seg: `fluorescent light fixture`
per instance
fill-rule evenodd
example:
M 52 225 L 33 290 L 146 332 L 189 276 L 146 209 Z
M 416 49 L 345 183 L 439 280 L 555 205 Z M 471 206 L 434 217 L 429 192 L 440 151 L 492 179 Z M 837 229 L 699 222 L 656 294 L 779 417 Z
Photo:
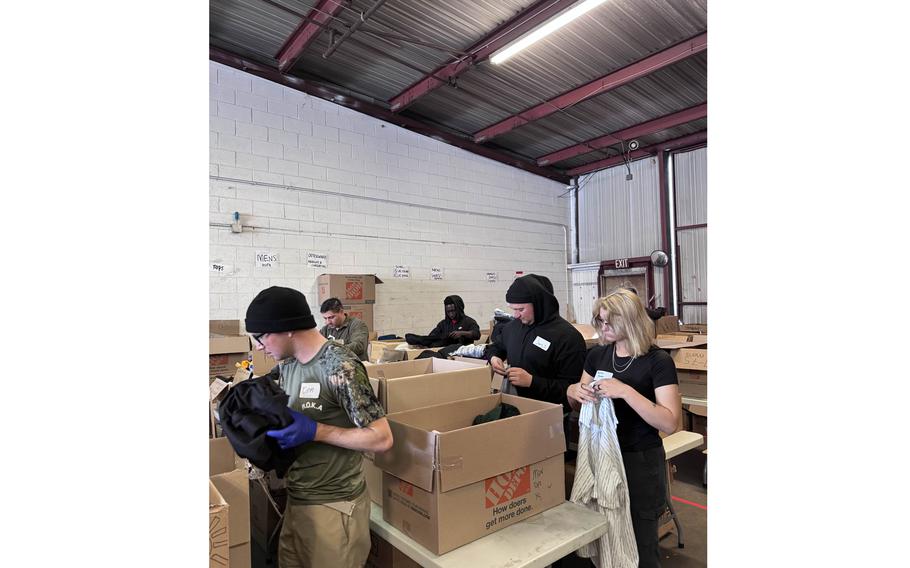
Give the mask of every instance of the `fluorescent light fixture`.
M 500 64 L 510 57 L 572 21 L 596 7 L 607 0 L 584 0 L 538 27 L 511 44 L 493 54 L 489 61 L 494 64 Z

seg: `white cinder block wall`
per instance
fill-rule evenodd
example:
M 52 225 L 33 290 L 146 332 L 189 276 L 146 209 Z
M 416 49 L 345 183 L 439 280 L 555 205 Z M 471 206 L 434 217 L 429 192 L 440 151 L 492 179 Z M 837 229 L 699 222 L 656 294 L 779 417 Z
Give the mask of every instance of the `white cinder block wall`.
M 566 233 L 570 211 L 563 184 L 528 173 L 217 63 L 210 62 L 210 261 L 225 265 L 225 272 L 210 272 L 210 318 L 215 319 L 243 319 L 248 302 L 262 289 L 275 284 L 300 289 L 317 312 L 316 277 L 322 273 L 375 273 L 385 282 L 378 286 L 373 322 L 380 333 L 427 333 L 443 316 L 442 299 L 456 293 L 466 301 L 466 312 L 486 328 L 495 307 L 506 308 L 505 292 L 517 271 L 540 273 L 552 279 L 563 316 L 567 313 Z M 279 262 L 271 268 L 256 267 L 256 251 L 277 253 Z M 307 252 L 327 254 L 328 268 L 307 267 Z M 234 234 L 229 227 L 234 211 L 239 212 L 243 231 Z M 409 278 L 392 277 L 396 264 L 409 268 Z M 443 268 L 444 280 L 431 281 L 431 267 Z M 486 272 L 497 272 L 498 282 L 488 283 Z

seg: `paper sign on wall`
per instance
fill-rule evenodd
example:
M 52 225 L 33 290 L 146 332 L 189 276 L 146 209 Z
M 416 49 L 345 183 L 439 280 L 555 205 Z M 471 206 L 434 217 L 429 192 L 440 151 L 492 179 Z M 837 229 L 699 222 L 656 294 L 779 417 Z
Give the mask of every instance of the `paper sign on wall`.
M 233 273 L 233 266 L 221 263 L 211 262 L 210 265 L 210 271 L 223 274 L 229 274 Z
M 498 273 L 496 272 L 486 272 L 486 280 L 489 282 L 497 282 L 498 280 Z
M 278 266 L 279 258 L 277 253 L 266 251 L 256 251 L 255 255 L 256 259 L 256 267 L 269 267 Z
M 431 280 L 443 280 L 443 269 L 438 267 L 431 267 Z
M 307 252 L 307 266 L 312 267 L 323 268 L 327 268 L 327 254 L 319 253 Z
M 405 266 L 395 265 L 393 269 L 393 277 L 398 278 L 409 278 L 409 268 Z

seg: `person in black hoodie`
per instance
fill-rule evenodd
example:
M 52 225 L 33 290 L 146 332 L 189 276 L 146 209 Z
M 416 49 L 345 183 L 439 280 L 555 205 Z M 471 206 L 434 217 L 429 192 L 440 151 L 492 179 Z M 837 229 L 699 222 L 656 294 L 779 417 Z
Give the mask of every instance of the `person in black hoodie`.
M 480 329 L 478 324 L 475 320 L 464 313 L 464 302 L 459 295 L 449 295 L 444 300 L 445 316 L 429 334 L 424 336 L 409 333 L 404 336 L 408 344 L 426 347 L 440 347 L 452 344 L 469 345 L 480 338 Z
M 566 392 L 570 384 L 576 383 L 583 369 L 586 352 L 584 339 L 575 328 L 559 315 L 559 303 L 555 296 L 544 286 L 542 277 L 530 274 L 516 279 L 506 293 L 506 300 L 513 312 L 515 319 L 505 325 L 499 338 L 486 348 L 490 363 L 495 372 L 508 378 L 520 396 L 563 405 L 565 412 L 569 410 Z

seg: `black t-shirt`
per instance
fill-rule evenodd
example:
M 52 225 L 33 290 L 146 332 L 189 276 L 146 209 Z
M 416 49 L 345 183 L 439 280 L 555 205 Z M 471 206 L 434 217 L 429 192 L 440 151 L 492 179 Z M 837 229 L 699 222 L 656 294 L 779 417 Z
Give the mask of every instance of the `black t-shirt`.
M 650 401 L 656 402 L 655 389 L 662 386 L 678 384 L 677 374 L 674 362 L 668 353 L 654 346 L 645 354 L 639 357 L 626 369 L 629 357 L 616 357 L 617 368 L 626 370 L 618 374 L 612 365 L 614 344 L 593 347 L 588 353 L 584 367 L 586 373 L 595 379 L 598 370 L 606 371 L 633 388 Z M 623 399 L 613 399 L 615 412 L 618 420 L 617 437 L 622 451 L 641 451 L 653 448 L 662 443 L 657 429 L 649 425 Z

